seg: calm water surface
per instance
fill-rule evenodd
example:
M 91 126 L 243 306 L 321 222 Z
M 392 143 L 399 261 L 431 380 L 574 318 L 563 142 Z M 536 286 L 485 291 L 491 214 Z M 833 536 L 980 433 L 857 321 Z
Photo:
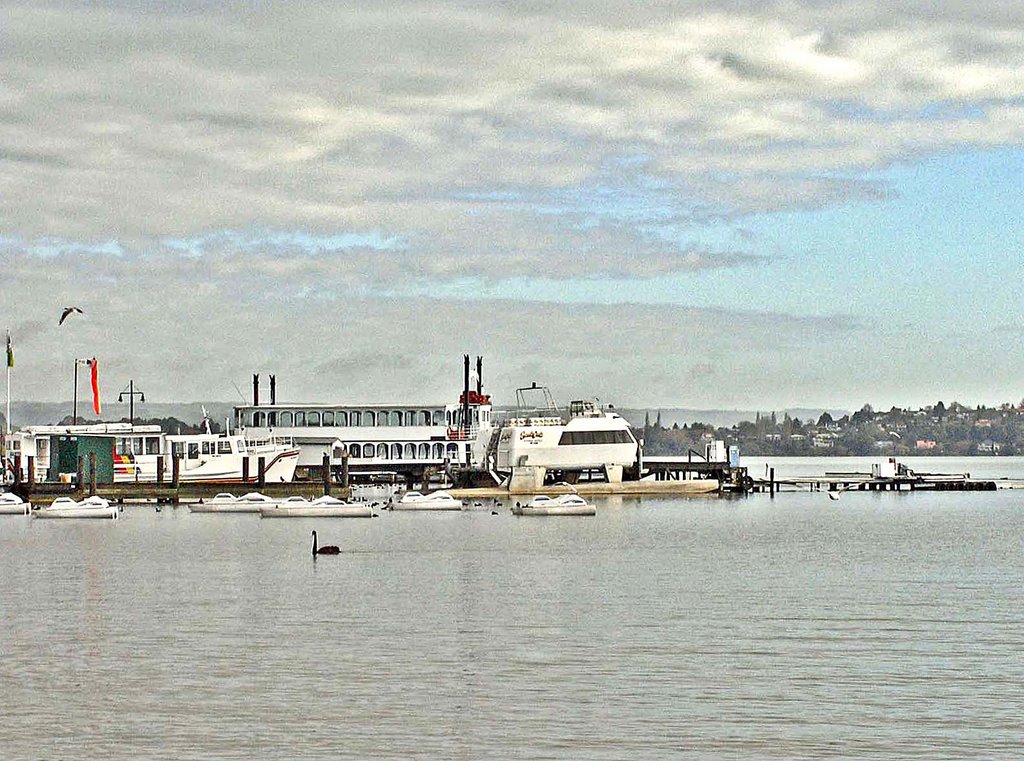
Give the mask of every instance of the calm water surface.
M 262 520 L 250 515 L 192 515 L 185 509 L 129 507 L 119 522 L 38 521 L 0 515 L 0 759 L 101 758 L 204 759 L 299 758 L 611 759 L 642 758 L 1012 758 L 1024 755 L 1024 613 L 1024 491 L 989 493 L 848 493 L 836 502 L 821 494 L 756 495 L 743 499 L 603 500 L 596 518 L 516 518 L 507 513 L 387 513 L 375 520 Z M 313 561 L 309 553 L 310 529 L 347 552 Z

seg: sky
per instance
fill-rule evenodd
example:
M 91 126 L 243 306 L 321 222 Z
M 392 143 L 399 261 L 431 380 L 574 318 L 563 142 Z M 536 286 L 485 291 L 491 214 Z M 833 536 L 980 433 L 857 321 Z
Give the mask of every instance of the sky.
M 55 401 L 71 398 L 73 357 L 98 357 L 108 399 L 131 379 L 155 401 L 248 399 L 253 372 L 276 373 L 281 401 L 441 403 L 458 395 L 463 353 L 484 355 L 484 384 L 499 403 L 510 403 L 516 386 L 545 383 L 559 401 L 587 397 L 630 407 L 743 408 L 917 406 L 940 400 L 991 405 L 1024 398 L 1024 331 L 1019 297 L 1024 261 L 1024 5 L 998 1 L 901 2 L 792 0 L 751 4 L 722 0 L 633 4 L 601 0 L 489 2 L 147 2 L 0 3 L 0 263 L 4 274 L 0 305 L 15 349 L 14 399 Z M 70 304 L 85 311 L 57 327 L 60 311 Z

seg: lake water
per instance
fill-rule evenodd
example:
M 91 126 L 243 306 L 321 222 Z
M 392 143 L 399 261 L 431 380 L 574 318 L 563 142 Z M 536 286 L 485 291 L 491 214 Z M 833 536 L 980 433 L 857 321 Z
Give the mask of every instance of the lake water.
M 42 521 L 0 515 L 0 759 L 246 759 L 425 758 L 482 759 L 785 758 L 1012 758 L 1024 755 L 1024 612 L 1024 491 L 848 494 L 834 502 L 821 492 L 740 498 L 605 500 L 594 518 L 516 518 L 507 513 L 386 513 L 376 520 L 263 520 L 251 515 L 193 515 L 185 508 L 128 507 L 120 521 Z M 312 561 L 310 529 L 346 552 Z M 1005 458 L 995 468 L 1024 477 L 1024 460 Z

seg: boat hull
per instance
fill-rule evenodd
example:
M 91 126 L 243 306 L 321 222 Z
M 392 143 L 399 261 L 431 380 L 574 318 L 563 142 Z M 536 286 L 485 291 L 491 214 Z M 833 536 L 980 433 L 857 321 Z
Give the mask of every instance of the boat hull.
M 57 509 L 43 508 L 32 513 L 33 518 L 44 519 L 117 519 L 119 509 L 115 506 L 105 508 L 63 508 Z
M 513 514 L 521 516 L 591 516 L 596 515 L 596 508 L 592 505 L 555 505 L 534 507 L 526 506 L 514 506 L 512 509 Z
M 260 518 L 367 518 L 372 517 L 372 510 L 370 506 L 356 505 L 345 505 L 347 506 L 321 507 L 314 506 L 304 507 L 264 507 L 259 509 Z
M 393 510 L 418 511 L 458 511 L 462 509 L 462 503 L 458 501 L 449 502 L 445 501 L 441 502 L 436 502 L 424 501 L 420 502 L 397 503 L 393 505 Z
M 25 515 L 30 512 L 29 503 L 18 505 L 0 505 L 0 515 Z
M 254 514 L 260 512 L 261 505 L 257 504 L 223 504 L 197 503 L 188 505 L 190 512 L 197 513 L 249 513 Z

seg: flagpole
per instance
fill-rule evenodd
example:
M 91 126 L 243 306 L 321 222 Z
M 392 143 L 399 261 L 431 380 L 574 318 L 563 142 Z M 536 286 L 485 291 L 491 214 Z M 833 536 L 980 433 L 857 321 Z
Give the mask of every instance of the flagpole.
M 10 331 L 8 329 L 7 334 L 6 371 L 7 390 L 6 399 L 6 434 L 9 439 L 12 431 L 11 418 L 11 368 L 13 364 L 13 354 Z

